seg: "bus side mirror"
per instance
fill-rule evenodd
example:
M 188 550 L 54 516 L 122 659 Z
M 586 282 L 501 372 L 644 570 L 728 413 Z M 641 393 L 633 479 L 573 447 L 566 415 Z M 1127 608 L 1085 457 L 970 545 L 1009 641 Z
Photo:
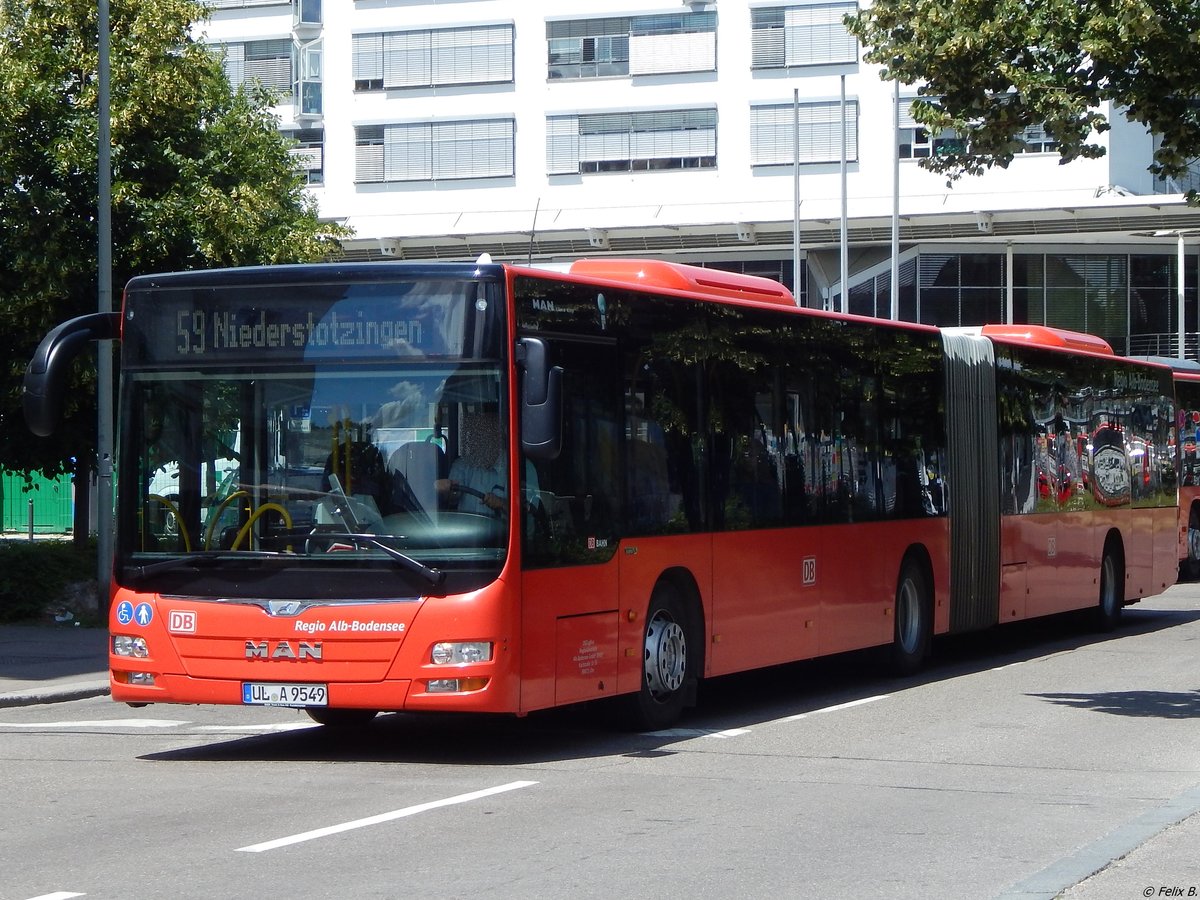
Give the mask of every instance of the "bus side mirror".
M 521 439 L 523 453 L 532 459 L 547 460 L 555 459 L 561 451 L 562 435 L 562 408 L 561 385 L 563 370 L 560 366 L 547 366 L 547 350 L 544 342 L 537 338 L 520 338 L 516 346 L 516 360 L 522 370 L 521 387 Z
M 66 378 L 71 363 L 87 343 L 93 340 L 116 339 L 120 337 L 120 312 L 90 314 L 69 320 L 55 327 L 43 338 L 25 371 L 22 389 L 22 403 L 27 425 L 35 435 L 46 437 L 53 433 L 59 421 Z

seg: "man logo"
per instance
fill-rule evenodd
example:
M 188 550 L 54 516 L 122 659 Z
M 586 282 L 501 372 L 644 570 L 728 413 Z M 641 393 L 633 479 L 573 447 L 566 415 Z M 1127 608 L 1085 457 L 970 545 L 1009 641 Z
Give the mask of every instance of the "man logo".
M 273 600 L 268 602 L 268 611 L 271 616 L 295 616 L 301 611 L 303 604 L 298 601 L 277 601 Z
M 250 659 L 303 661 L 303 660 L 321 660 L 323 656 L 323 647 L 322 642 L 256 641 L 246 640 L 245 645 L 245 658 Z

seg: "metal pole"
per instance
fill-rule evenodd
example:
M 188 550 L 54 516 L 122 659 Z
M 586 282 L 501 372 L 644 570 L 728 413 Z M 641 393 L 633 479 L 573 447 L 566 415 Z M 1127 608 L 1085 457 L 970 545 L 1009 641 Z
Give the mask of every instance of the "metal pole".
M 113 454 L 113 392 L 112 347 L 110 341 L 100 341 L 98 345 L 97 504 L 97 594 L 100 615 L 107 615 L 113 555 L 112 527 L 113 521 L 112 474 Z M 99 63 L 98 86 L 98 311 L 105 314 L 112 311 L 111 184 L 110 43 L 109 0 L 98 0 Z
M 848 312 L 849 306 L 848 294 L 849 290 L 848 277 L 848 223 L 847 178 L 847 117 L 846 94 L 846 77 L 843 73 L 840 77 L 840 111 L 841 133 L 840 171 L 841 193 L 840 240 L 840 274 L 841 288 L 839 310 L 843 313 Z
M 802 268 L 800 234 L 800 162 L 799 139 L 799 91 L 796 87 L 793 96 L 793 116 L 792 129 L 793 151 L 793 211 L 794 215 L 793 228 L 793 292 L 797 305 L 803 305 L 802 288 Z
M 1013 324 L 1015 320 L 1015 294 L 1013 281 L 1014 275 L 1014 258 L 1013 245 L 1011 241 L 1006 243 L 1006 297 L 1005 324 Z
M 899 255 L 900 157 L 899 153 L 900 131 L 899 82 L 897 78 L 894 82 L 893 111 L 894 136 L 893 141 L 893 203 L 891 229 L 891 262 L 890 319 L 899 321 Z
M 1179 233 L 1177 237 L 1177 317 L 1178 344 L 1177 355 L 1179 359 L 1186 359 L 1185 345 L 1185 247 L 1183 234 Z

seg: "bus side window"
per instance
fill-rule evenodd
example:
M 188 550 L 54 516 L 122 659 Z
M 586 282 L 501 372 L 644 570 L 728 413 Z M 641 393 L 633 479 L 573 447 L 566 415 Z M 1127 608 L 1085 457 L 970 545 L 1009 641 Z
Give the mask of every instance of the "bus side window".
M 553 460 L 526 460 L 521 469 L 524 492 L 531 482 L 530 469 L 536 473 L 539 509 L 524 517 L 524 564 L 533 567 L 606 562 L 616 550 L 618 524 L 622 515 L 619 472 L 621 398 L 613 345 L 548 341 L 553 365 L 562 365 L 562 448 Z

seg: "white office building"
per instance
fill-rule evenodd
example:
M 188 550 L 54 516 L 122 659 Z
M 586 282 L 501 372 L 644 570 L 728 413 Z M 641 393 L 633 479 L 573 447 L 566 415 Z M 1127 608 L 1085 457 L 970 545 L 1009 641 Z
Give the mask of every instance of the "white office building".
M 532 0 L 210 0 L 213 16 L 196 31 L 223 50 L 231 80 L 258 79 L 282 92 L 281 128 L 296 137 L 321 214 L 355 229 L 344 248 L 350 259 L 463 260 L 488 252 L 495 260 L 542 263 L 595 255 L 653 256 L 768 275 L 793 286 L 794 259 L 803 260 L 797 293 L 805 305 L 887 316 L 895 300 L 901 318 L 948 326 L 1003 321 L 1042 323 L 1100 334 L 1119 352 L 1196 355 L 1200 211 L 1185 204 L 1182 192 L 1196 184 L 1161 184 L 1147 172 L 1155 137 L 1111 111 L 1104 158 L 1062 165 L 1045 135 L 1032 129 L 1012 166 L 952 184 L 917 165 L 953 135 L 929 135 L 907 116 L 914 89 L 883 82 L 841 23 L 855 0 L 662 3 L 655 0 L 593 0 L 569 4 Z

